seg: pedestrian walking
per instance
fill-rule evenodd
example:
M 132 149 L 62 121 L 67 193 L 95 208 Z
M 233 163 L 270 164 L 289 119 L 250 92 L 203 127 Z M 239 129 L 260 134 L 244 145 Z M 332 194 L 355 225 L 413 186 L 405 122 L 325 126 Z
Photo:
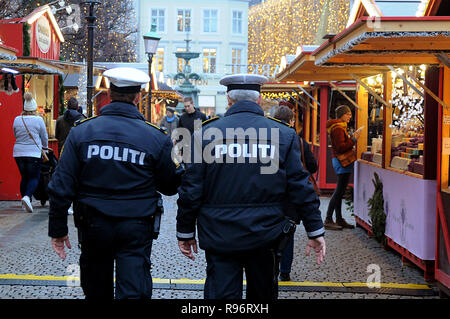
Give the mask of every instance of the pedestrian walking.
M 357 159 L 353 148 L 360 135 L 360 131 L 356 131 L 353 135 L 349 136 L 347 125 L 352 117 L 351 109 L 346 105 L 341 105 L 336 108 L 336 119 L 328 120 L 327 125 L 327 130 L 331 139 L 332 151 L 332 164 L 338 178 L 336 188 L 331 198 L 328 206 L 326 219 L 324 224 L 326 229 L 333 230 L 341 230 L 345 228 L 353 229 L 354 225 L 348 224 L 342 216 L 342 199 L 345 193 L 353 168 L 353 162 Z M 336 212 L 336 222 L 333 221 L 333 213 Z M 338 160 L 339 156 L 342 160 Z
M 289 241 L 284 251 L 279 265 L 280 271 L 280 281 L 291 281 L 290 274 L 293 260 L 294 252 L 294 236 L 290 236 Z M 311 175 L 317 172 L 317 164 L 313 154 L 310 149 L 310 146 L 306 140 L 303 137 L 299 136 L 298 137 L 301 149 L 303 148 L 303 152 L 300 153 L 304 157 L 297 160 L 305 163 L 304 167 L 309 173 Z M 295 123 L 293 111 L 287 105 L 280 104 L 279 108 L 275 111 L 274 118 L 282 121 L 285 123 L 289 124 L 290 127 L 293 127 Z M 295 207 L 291 205 L 287 204 L 285 209 L 294 210 L 295 212 Z M 290 212 L 289 215 L 293 215 Z
M 58 141 L 59 154 L 61 153 L 63 146 L 71 128 L 72 128 L 76 120 L 87 118 L 83 114 L 79 112 L 79 108 L 77 98 L 71 97 L 67 103 L 67 109 L 63 115 L 59 116 L 56 121 L 55 132 L 55 137 Z
M 181 253 L 193 260 L 197 252 L 196 227 L 198 232 L 199 247 L 205 251 L 207 264 L 204 297 L 208 299 L 241 299 L 244 268 L 247 282 L 246 299 L 272 300 L 278 297 L 278 253 L 284 250 L 286 238 L 292 234 L 296 222 L 302 219 L 308 235 L 307 254 L 313 247 L 320 265 L 325 255 L 324 229 L 319 209 L 320 202 L 313 188 L 307 181 L 309 175 L 302 167 L 299 160 L 300 155 L 298 139 L 294 130 L 276 120 L 266 118 L 260 104 L 262 100 L 259 87 L 268 80 L 261 75 L 238 74 L 225 77 L 219 82 L 227 87 L 227 92 L 229 108 L 223 118 L 215 118 L 205 122 L 202 130 L 194 132 L 192 157 L 197 157 L 196 150 L 204 155 L 201 161 L 196 160 L 188 164 L 179 191 L 177 222 L 177 238 Z M 282 205 L 287 200 L 296 207 L 294 216 L 287 217 Z
M 17 164 L 21 177 L 20 188 L 22 207 L 29 213 L 33 213 L 32 196 L 38 186 L 40 174 L 43 150 L 48 148 L 48 135 L 43 118 L 37 115 L 37 103 L 29 91 L 24 94 L 24 102 L 22 114 L 14 119 L 13 126 L 13 130 L 16 141 L 13 148 L 13 156 Z
M 72 96 L 67 103 L 67 109 L 62 116 L 59 116 L 56 122 L 55 131 L 55 136 L 58 141 L 58 145 L 59 155 L 61 154 L 65 141 L 71 129 L 76 121 L 82 119 L 87 118 L 80 111 L 79 105 L 77 100 Z M 70 215 L 73 214 L 73 206 L 72 204 L 68 211 Z
M 182 128 L 188 129 L 191 135 L 192 135 L 195 129 L 196 129 L 194 125 L 196 120 L 202 122 L 206 120 L 208 120 L 207 119 L 206 115 L 202 112 L 195 108 L 194 100 L 190 97 L 186 97 L 183 101 L 184 105 L 184 109 L 185 111 L 181 116 L 179 122 L 179 127 Z
M 166 110 L 166 114 L 163 118 L 159 124 L 161 128 L 165 128 L 167 131 L 169 137 L 171 137 L 173 143 L 175 144 L 176 140 L 175 138 L 172 138 L 172 134 L 174 130 L 178 127 L 179 123 L 179 119 L 175 114 L 175 109 L 171 107 L 167 107 Z
M 141 85 L 148 83 L 150 79 L 146 73 L 132 68 L 116 68 L 105 71 L 103 75 L 111 81 L 109 92 L 112 102 L 101 109 L 99 116 L 86 119 L 76 124 L 69 132 L 57 169 L 49 186 L 50 200 L 49 223 L 49 235 L 52 239 L 52 247 L 63 260 L 66 256 L 65 246 L 70 249 L 71 245 L 68 237 L 67 212 L 71 202 L 74 201 L 74 221 L 77 228 L 81 251 L 80 262 L 80 276 L 82 289 L 87 299 L 100 298 L 150 298 L 152 294 L 152 279 L 150 271 L 150 257 L 154 230 L 159 231 L 158 219 L 160 192 L 166 195 L 175 195 L 180 182 L 177 167 L 171 159 L 172 142 L 165 131 L 147 121 L 135 106 L 140 99 Z M 115 294 L 114 289 L 114 273 L 115 275 Z

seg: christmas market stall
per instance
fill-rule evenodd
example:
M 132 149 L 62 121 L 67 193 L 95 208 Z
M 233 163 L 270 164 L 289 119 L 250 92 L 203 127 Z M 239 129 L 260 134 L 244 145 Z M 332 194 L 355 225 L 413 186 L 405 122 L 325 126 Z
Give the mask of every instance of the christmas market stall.
M 1 83 L 8 83 L 8 90 L 0 90 L 0 114 L 2 143 L 2 152 L 0 156 L 0 200 L 16 200 L 20 199 L 19 185 L 20 181 L 20 175 L 12 155 L 13 146 L 15 141 L 12 129 L 12 124 L 15 117 L 21 114 L 23 107 L 23 93 L 31 92 L 38 105 L 38 113 L 43 117 L 48 131 L 49 145 L 57 154 L 57 142 L 54 138 L 54 131 L 55 123 L 62 105 L 62 78 L 66 73 L 75 72 L 79 69 L 58 59 L 60 43 L 64 41 L 63 36 L 49 7 L 43 6 L 38 8 L 26 17 L 17 19 L 0 20 L 0 40 L 2 48 L 0 54 Z
M 176 91 L 166 84 L 167 83 L 157 81 L 154 70 L 153 71 L 152 75 L 151 106 L 151 115 L 152 123 L 159 125 L 160 122 L 166 114 L 166 108 L 169 107 L 176 108 L 178 102 L 184 98 L 184 97 L 180 92 Z M 139 105 L 140 112 L 144 115 L 146 111 L 144 105 L 147 105 L 148 101 L 149 91 L 149 83 L 145 89 L 142 93 L 142 99 Z
M 287 66 L 283 65 L 275 80 L 281 81 L 280 86 L 291 82 L 302 83 L 303 89 L 300 85 L 296 85 L 296 92 L 301 93 L 301 103 L 295 104 L 303 110 L 303 137 L 310 143 L 319 165 L 317 180 L 319 187 L 323 193 L 332 192 L 336 186 L 337 177 L 332 166 L 331 144 L 328 138 L 326 126 L 327 120 L 334 118 L 335 108 L 343 103 L 352 106 L 352 113 L 356 114 L 355 109 L 359 107 L 354 101 L 356 88 L 354 79 L 350 76 L 352 72 L 361 76 L 375 75 L 388 68 L 382 66 L 373 68 L 368 68 L 359 66 L 353 67 L 325 67 L 316 66 L 314 52 L 319 46 L 305 46 L 303 50 L 298 50 L 297 55 Z M 349 126 L 354 127 L 353 119 Z
M 78 62 L 72 62 L 71 65 L 75 65 L 79 68 L 79 72 L 67 74 L 63 77 L 64 97 L 64 101 L 68 101 L 72 97 L 76 98 L 85 116 L 88 116 L 87 107 L 87 67 L 86 63 Z M 93 68 L 93 72 L 94 94 L 92 98 L 93 102 L 93 114 L 98 115 L 101 108 L 110 102 L 107 92 L 109 85 L 108 79 L 102 76 L 103 72 L 108 69 L 100 63 L 94 63 Z
M 358 139 L 357 150 L 358 159 L 354 173 L 354 207 L 357 223 L 375 234 L 381 233 L 382 241 L 424 270 L 425 279 L 433 279 L 436 255 L 436 209 L 437 193 L 441 196 L 447 192 L 437 191 L 438 179 L 445 184 L 445 171 L 449 171 L 444 161 L 449 158 L 437 147 L 445 138 L 445 125 L 444 116 L 449 102 L 442 101 L 442 94 L 450 87 L 445 77 L 448 67 L 448 53 L 450 49 L 450 17 L 380 17 L 374 25 L 371 17 L 362 17 L 342 32 L 331 39 L 314 52 L 316 65 L 323 67 L 348 67 L 363 66 L 369 69 L 381 66 L 389 69 L 371 77 L 349 73 L 358 84 L 357 103 L 362 109 L 357 111 L 356 128 L 362 127 L 370 139 Z M 373 179 L 376 174 L 383 188 L 381 199 L 383 212 L 373 211 L 368 202 L 375 190 Z M 370 126 L 375 122 L 382 126 L 372 135 Z M 369 96 L 377 102 L 369 113 Z M 441 176 L 438 177 L 437 158 L 441 157 Z M 443 140 L 439 139 L 439 123 L 442 127 Z M 448 228 L 442 231 L 448 238 Z

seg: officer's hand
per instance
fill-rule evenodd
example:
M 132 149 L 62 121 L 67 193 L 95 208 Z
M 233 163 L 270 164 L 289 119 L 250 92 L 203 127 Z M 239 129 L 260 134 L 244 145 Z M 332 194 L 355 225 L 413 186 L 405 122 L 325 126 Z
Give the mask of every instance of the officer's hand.
M 192 249 L 195 253 L 199 252 L 197 250 L 197 244 L 195 239 L 191 239 L 193 240 L 185 241 L 178 241 L 178 245 L 181 252 L 184 255 L 192 260 L 195 260 L 195 258 L 192 252 Z
M 324 238 L 323 236 L 317 238 L 308 240 L 306 250 L 306 256 L 309 256 L 311 248 L 315 249 L 316 254 L 317 262 L 320 266 L 321 262 L 323 262 L 325 255 L 326 251 L 326 247 Z
M 71 246 L 68 235 L 64 237 L 58 238 L 53 238 L 51 239 L 52 245 L 53 250 L 56 252 L 61 259 L 65 260 L 66 257 L 65 246 L 66 245 L 68 249 L 71 249 Z

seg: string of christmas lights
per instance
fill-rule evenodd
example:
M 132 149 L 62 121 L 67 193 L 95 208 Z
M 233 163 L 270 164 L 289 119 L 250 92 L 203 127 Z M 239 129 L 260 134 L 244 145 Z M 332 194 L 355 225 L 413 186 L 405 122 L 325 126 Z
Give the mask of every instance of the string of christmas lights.
M 136 49 L 137 19 L 132 0 L 114 1 L 116 0 L 103 0 L 99 5 L 95 7 L 96 23 L 94 42 L 94 60 L 98 62 L 135 62 L 137 57 L 135 47 Z M 82 61 L 85 57 L 88 49 L 86 31 L 86 22 L 85 18 L 88 14 L 88 7 L 80 5 L 81 0 L 66 1 L 66 3 L 79 6 L 81 28 L 76 33 L 68 31 L 64 33 L 65 42 L 61 44 L 61 56 L 67 61 Z

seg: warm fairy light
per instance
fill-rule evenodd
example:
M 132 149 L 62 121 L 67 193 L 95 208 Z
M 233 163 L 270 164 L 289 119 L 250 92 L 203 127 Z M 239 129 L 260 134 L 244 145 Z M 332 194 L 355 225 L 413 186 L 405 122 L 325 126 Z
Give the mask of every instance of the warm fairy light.
M 299 55 L 298 49 L 299 45 L 319 45 L 324 42 L 323 37 L 326 34 L 334 34 L 338 33 L 344 29 L 349 15 L 349 0 L 268 0 L 249 8 L 248 47 L 248 65 L 271 65 L 270 73 L 272 74 L 283 56 L 288 55 Z
M 136 33 L 137 20 L 133 4 L 133 0 L 124 0 L 120 1 L 110 0 L 103 0 L 100 4 L 95 6 L 95 14 L 97 18 L 95 26 L 94 61 L 103 62 L 135 62 L 137 58 L 135 37 Z M 81 61 L 86 58 L 86 53 L 88 49 L 86 30 L 86 20 L 85 18 L 88 14 L 88 6 L 84 6 L 80 5 L 81 25 L 80 30 L 76 33 L 64 33 L 66 41 L 61 44 L 61 56 L 67 61 Z M 80 3 L 73 0 L 65 2 L 71 4 L 76 4 Z
M 422 131 L 424 126 L 424 98 L 404 82 L 403 78 L 392 76 L 392 94 L 389 100 L 393 107 L 392 118 L 392 123 L 391 127 L 403 131 Z M 425 73 L 426 65 L 423 69 L 423 65 L 419 67 L 412 66 L 408 67 L 421 83 L 425 83 Z M 415 86 L 415 88 L 424 94 L 423 89 L 414 82 L 410 80 L 408 75 L 404 75 L 410 84 Z M 400 68 L 395 70 L 395 74 L 404 74 L 403 70 Z
M 298 98 L 296 93 L 292 92 L 293 93 L 281 92 L 262 92 L 261 94 L 264 99 L 267 100 L 273 100 L 286 99 L 290 99 L 292 95 L 294 98 Z

